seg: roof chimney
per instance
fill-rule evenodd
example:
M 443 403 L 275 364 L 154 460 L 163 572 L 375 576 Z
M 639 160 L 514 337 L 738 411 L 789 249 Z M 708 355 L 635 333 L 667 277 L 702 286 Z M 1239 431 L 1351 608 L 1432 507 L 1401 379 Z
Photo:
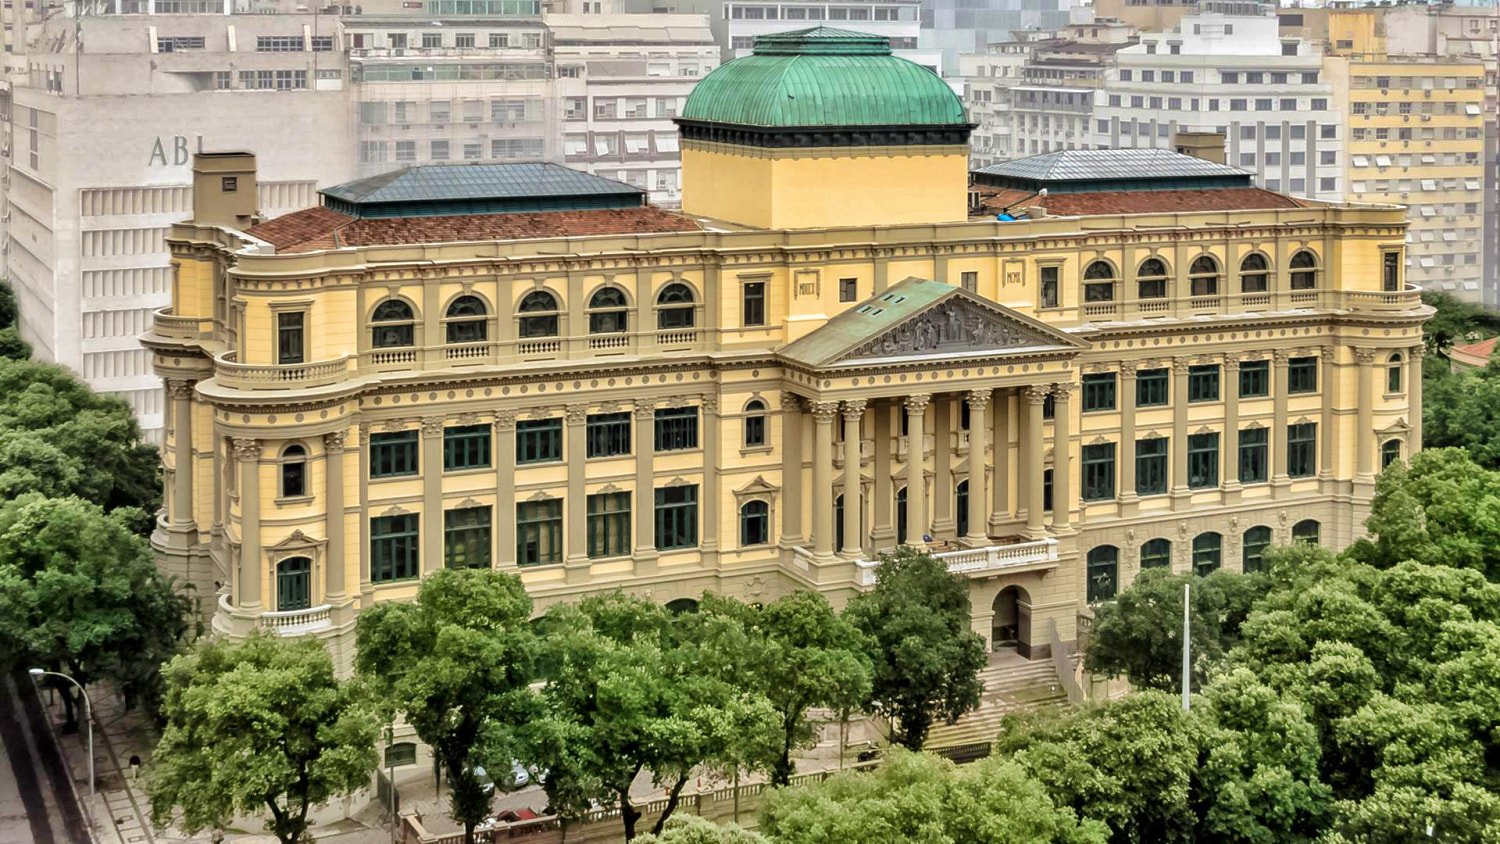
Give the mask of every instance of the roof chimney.
M 256 165 L 254 154 L 249 152 L 209 152 L 195 154 L 193 160 L 193 219 L 197 224 L 220 226 L 240 230 L 248 229 L 258 222 Z

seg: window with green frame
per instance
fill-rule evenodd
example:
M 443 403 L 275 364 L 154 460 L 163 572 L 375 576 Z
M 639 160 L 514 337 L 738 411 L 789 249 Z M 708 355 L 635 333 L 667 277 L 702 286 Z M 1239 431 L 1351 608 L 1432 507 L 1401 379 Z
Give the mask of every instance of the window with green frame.
M 1239 481 L 1243 484 L 1262 483 L 1268 480 L 1268 429 L 1261 428 L 1240 429 L 1238 436 Z
M 1206 532 L 1197 536 L 1193 541 L 1193 563 L 1194 571 L 1200 575 L 1206 575 L 1220 568 L 1222 564 L 1221 554 L 1222 544 L 1222 536 L 1215 532 Z
M 1215 401 L 1219 399 L 1219 390 L 1220 368 L 1218 364 L 1206 364 L 1190 366 L 1188 382 L 1189 402 L 1196 402 Z
M 1246 398 L 1266 397 L 1270 395 L 1270 361 L 1262 360 L 1242 362 L 1240 366 L 1239 385 L 1239 397 Z
M 375 479 L 389 477 L 414 475 L 419 472 L 419 432 L 415 430 L 410 431 L 375 433 L 371 434 L 369 442 L 370 478 Z
M 1106 500 L 1115 497 L 1115 468 L 1116 460 L 1114 443 L 1084 445 L 1081 450 L 1082 498 L 1086 501 Z
M 1168 489 L 1169 438 L 1161 437 L 1136 440 L 1136 493 L 1141 496 L 1150 495 L 1165 494 Z
M 1093 604 L 1114 599 L 1118 583 L 1118 564 L 1119 552 L 1116 546 L 1106 545 L 1093 548 L 1087 553 L 1087 576 L 1086 595 L 1088 603 Z
M 1171 568 L 1171 544 L 1170 540 L 1163 538 L 1156 538 L 1143 543 L 1140 549 L 1140 569 L 1159 568 Z
M 657 550 L 667 550 L 697 546 L 698 485 L 681 485 L 655 489 L 655 537 Z
M 489 568 L 491 564 L 491 532 L 492 514 L 490 506 L 482 506 L 444 511 L 445 551 L 445 566 L 449 568 Z
M 371 556 L 371 581 L 378 583 L 415 578 L 420 574 L 419 561 L 419 517 L 415 513 L 371 518 L 370 534 Z
M 589 558 L 602 558 L 624 556 L 630 554 L 631 492 L 613 492 L 589 495 L 587 499 L 587 532 L 588 554 Z
M 491 464 L 491 428 L 488 424 L 448 427 L 444 429 L 444 471 L 456 471 L 469 469 L 488 468 Z
M 1289 359 L 1287 376 L 1288 380 L 1287 390 L 1289 394 L 1312 393 L 1317 391 L 1317 375 L 1318 359 L 1314 357 L 1299 357 Z
M 588 415 L 586 424 L 587 454 L 589 458 L 627 455 L 631 454 L 631 416 L 629 412 L 615 412 Z
M 1116 373 L 1095 373 L 1082 376 L 1081 407 L 1082 412 L 1113 411 L 1116 407 Z
M 1188 487 L 1193 488 L 1210 488 L 1218 485 L 1218 470 L 1219 434 L 1215 432 L 1188 435 Z
M 532 566 L 561 563 L 563 559 L 562 540 L 562 501 L 558 499 L 517 503 L 516 510 L 517 561 L 518 566 Z
M 1136 397 L 1137 407 L 1145 407 L 1164 406 L 1169 404 L 1170 388 L 1170 371 L 1165 368 L 1141 370 L 1137 374 Z
M 1316 474 L 1316 423 L 1309 422 L 1289 425 L 1287 432 L 1287 475 L 1293 478 L 1309 477 Z
M 1272 529 L 1267 526 L 1255 526 L 1244 532 L 1243 540 L 1242 570 L 1246 573 L 1253 573 L 1261 570 L 1265 551 L 1270 545 L 1272 541 Z
M 679 408 L 660 408 L 655 411 L 654 448 L 657 452 L 692 449 L 698 448 L 698 408 L 690 406 Z
M 523 420 L 516 423 L 516 463 L 527 464 L 558 461 L 562 459 L 563 420 L 559 418 L 536 420 Z

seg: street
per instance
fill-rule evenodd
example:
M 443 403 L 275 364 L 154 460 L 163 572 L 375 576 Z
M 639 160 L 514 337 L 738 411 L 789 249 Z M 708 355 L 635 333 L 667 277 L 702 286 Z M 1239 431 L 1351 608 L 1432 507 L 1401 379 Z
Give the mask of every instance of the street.
M 20 697 L 16 677 L 0 677 L 0 735 L 5 751 L 5 764 L 0 765 L 0 842 L 35 842 L 39 844 L 87 844 L 90 840 L 78 809 L 67 792 L 66 776 L 44 724 L 29 717 Z M 21 673 L 19 690 L 22 695 L 31 693 L 29 678 Z

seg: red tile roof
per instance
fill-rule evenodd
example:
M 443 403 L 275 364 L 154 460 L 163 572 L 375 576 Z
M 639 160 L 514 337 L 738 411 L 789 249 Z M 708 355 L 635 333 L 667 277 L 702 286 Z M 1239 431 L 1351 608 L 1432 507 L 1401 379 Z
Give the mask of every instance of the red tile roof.
M 546 212 L 359 219 L 321 207 L 305 209 L 252 227 L 247 234 L 273 244 L 279 252 L 305 252 L 339 247 L 496 240 L 514 240 L 601 235 L 666 233 L 700 230 L 699 225 L 688 218 L 651 206 L 629 208 Z
M 1457 353 L 1479 359 L 1488 360 L 1493 354 L 1497 341 L 1500 341 L 1500 335 L 1476 343 L 1464 345 L 1455 345 L 1451 347 L 1450 353 Z
M 1302 203 L 1291 197 L 1257 187 L 1184 190 L 1143 191 L 1108 191 L 1049 194 L 1046 198 L 1027 191 L 989 189 L 981 202 L 985 209 L 997 213 L 1008 208 L 1013 214 L 1028 206 L 1043 206 L 1050 215 L 1065 216 L 1212 211 L 1226 211 L 1301 207 Z

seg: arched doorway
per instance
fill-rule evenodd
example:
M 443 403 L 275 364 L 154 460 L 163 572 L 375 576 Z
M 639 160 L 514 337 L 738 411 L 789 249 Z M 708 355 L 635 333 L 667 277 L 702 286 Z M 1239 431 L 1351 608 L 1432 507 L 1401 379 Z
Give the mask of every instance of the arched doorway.
M 1023 657 L 1029 657 L 1031 632 L 1029 594 L 1019 586 L 1008 586 L 998 593 L 992 605 L 993 613 L 991 642 L 993 650 L 1013 650 Z

